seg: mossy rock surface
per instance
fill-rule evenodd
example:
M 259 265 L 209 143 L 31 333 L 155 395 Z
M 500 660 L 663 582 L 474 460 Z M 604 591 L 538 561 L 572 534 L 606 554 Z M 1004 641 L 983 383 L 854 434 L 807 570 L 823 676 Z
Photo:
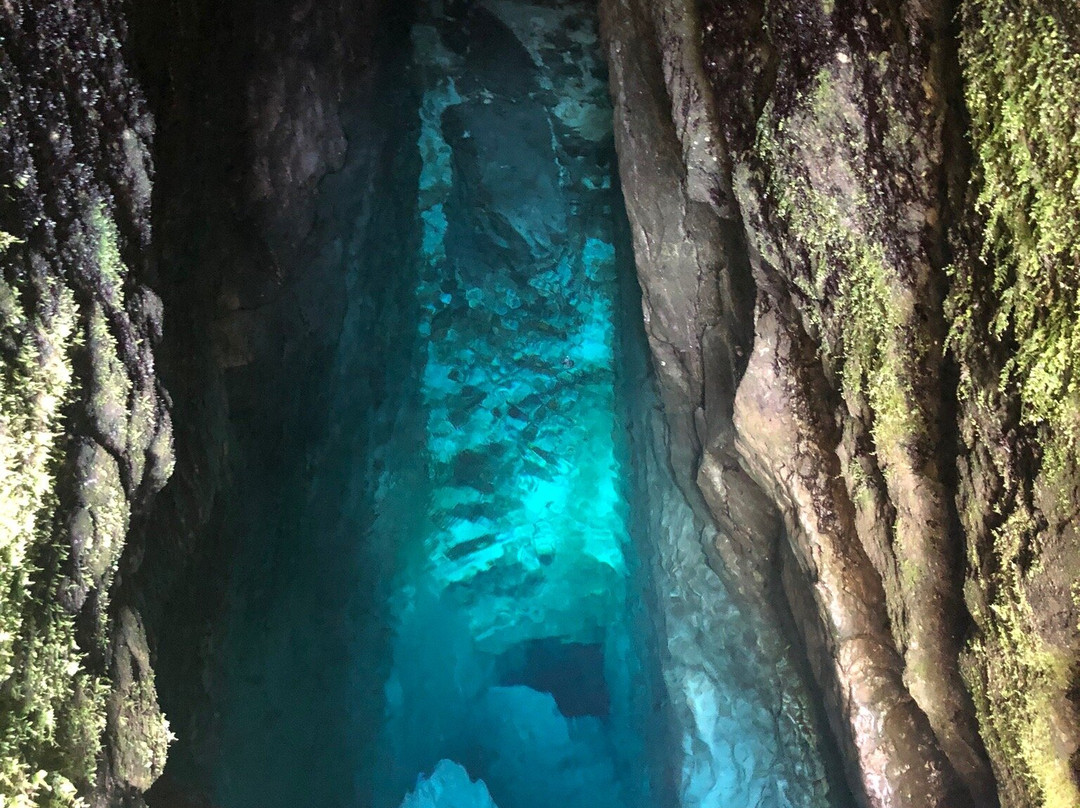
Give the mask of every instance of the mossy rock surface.
M 6 4 L 0 14 L 0 204 L 0 606 L 0 790 L 8 806 L 77 806 L 135 786 L 116 777 L 104 741 L 108 704 L 119 696 L 106 662 L 112 652 L 112 585 L 127 537 L 131 511 L 162 485 L 171 461 L 171 432 L 166 404 L 154 372 L 153 347 L 161 332 L 145 314 L 152 294 L 140 281 L 149 239 L 149 120 L 122 58 L 115 4 L 97 0 L 84 3 Z M 119 695 L 149 705 L 154 682 L 147 680 L 147 693 Z M 133 723 L 128 742 L 151 728 Z M 142 437 L 131 439 L 134 408 Z
M 965 450 L 959 499 L 968 541 L 967 601 L 977 627 L 965 657 L 965 671 L 994 763 L 1003 805 L 1066 808 L 1080 804 L 1080 702 L 1080 609 L 1077 602 L 1080 561 L 1076 519 L 1080 474 L 1080 229 L 1076 213 L 1080 198 L 1080 9 L 1068 2 L 969 0 L 961 8 L 960 56 L 973 152 L 971 215 L 959 242 L 947 310 L 951 319 L 950 348 L 960 368 L 960 428 Z
M 1055 0 L 964 0 L 955 7 L 921 2 L 700 2 L 693 7 L 671 0 L 654 4 L 622 3 L 655 20 L 682 15 L 701 31 L 701 54 L 713 94 L 687 100 L 680 90 L 694 81 L 667 52 L 671 33 L 658 23 L 656 48 L 688 183 L 700 183 L 702 141 L 717 143 L 710 202 L 741 236 L 757 288 L 755 349 L 794 345 L 769 392 L 745 377 L 732 395 L 707 398 L 696 423 L 724 423 L 732 398 L 753 388 L 761 402 L 821 428 L 786 436 L 794 456 L 810 451 L 819 461 L 787 469 L 770 419 L 746 416 L 735 443 L 792 526 L 818 524 L 842 537 L 846 581 L 868 566 L 884 588 L 883 604 L 865 603 L 889 627 L 882 641 L 902 655 L 904 687 L 933 726 L 925 743 L 942 750 L 967 792 L 965 805 L 1062 806 L 1080 804 L 1077 792 L 1080 552 L 1077 548 L 1078 327 L 1080 54 L 1077 4 Z M 654 195 L 630 118 L 616 134 L 633 165 L 622 173 L 630 200 Z M 810 625 L 802 635 L 825 692 L 845 690 L 845 671 Z M 637 259 L 643 287 L 655 298 L 689 279 L 655 275 L 645 251 Z M 720 340 L 689 345 L 687 367 L 725 368 Z M 738 318 L 725 312 L 719 323 L 690 312 L 696 331 L 735 334 Z M 715 264 L 720 287 L 740 273 L 739 256 L 728 253 Z M 825 696 L 834 728 L 844 745 L 843 699 Z M 809 486 L 815 468 L 837 476 L 844 484 Z M 910 805 L 937 805 L 930 781 Z M 674 449 L 672 458 L 700 456 L 692 440 Z M 819 549 L 795 538 L 792 551 L 814 559 Z M 820 570 L 799 571 L 809 587 L 820 586 Z M 818 622 L 828 631 L 832 614 L 819 604 Z M 673 359 L 654 344 L 655 360 L 670 367 Z M 708 501 L 721 521 L 726 505 L 714 497 Z M 855 791 L 874 787 L 855 771 Z M 705 137 L 686 138 L 690 120 Z

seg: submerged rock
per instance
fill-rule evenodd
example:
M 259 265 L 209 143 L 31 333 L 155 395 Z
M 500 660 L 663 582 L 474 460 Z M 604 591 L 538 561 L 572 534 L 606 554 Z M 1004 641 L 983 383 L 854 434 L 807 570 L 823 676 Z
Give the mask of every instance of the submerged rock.
M 452 761 L 444 759 L 439 761 L 431 775 L 420 778 L 414 791 L 407 795 L 401 804 L 401 808 L 497 808 L 482 780 L 473 781 L 462 766 Z

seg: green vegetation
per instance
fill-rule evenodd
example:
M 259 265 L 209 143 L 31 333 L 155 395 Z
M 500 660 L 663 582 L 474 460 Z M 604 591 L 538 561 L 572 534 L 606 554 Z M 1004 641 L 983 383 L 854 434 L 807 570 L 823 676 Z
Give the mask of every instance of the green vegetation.
M 122 447 L 129 384 L 100 306 L 82 312 L 58 273 L 26 280 L 21 288 L 0 277 L 0 545 L 0 804 L 5 808 L 83 806 L 80 795 L 95 778 L 106 714 L 107 680 L 85 668 L 85 651 L 76 644 L 74 617 L 60 605 L 61 567 L 66 558 L 67 542 L 58 537 L 56 479 L 66 451 L 64 412 L 85 393 L 73 370 L 73 353 L 85 346 L 92 356 L 91 405 L 108 411 L 105 415 L 121 424 L 119 438 Z M 117 558 L 126 528 L 127 510 L 113 463 L 104 469 L 88 469 L 93 482 L 86 492 L 91 513 L 85 514 L 88 574 L 100 576 Z M 105 299 L 118 304 L 125 270 L 119 255 L 116 229 L 103 206 L 95 204 L 88 215 Z M 18 240 L 0 233 L 0 256 L 7 260 Z M 101 450 L 98 465 L 113 461 Z
M 105 437 L 114 447 L 125 448 L 131 383 L 124 366 L 118 355 L 117 343 L 111 331 L 103 308 L 95 302 L 88 313 L 88 332 L 87 347 L 91 357 L 92 370 L 89 387 L 89 407 Z
M 899 569 L 901 577 L 904 583 L 905 591 L 912 592 L 918 591 L 920 584 L 925 576 L 925 572 L 923 568 L 919 563 L 908 557 L 902 557 L 899 562 Z
M 957 261 L 947 311 L 952 321 L 949 345 L 961 366 L 961 398 L 990 419 L 1009 401 L 1019 402 L 1020 421 L 1039 437 L 1042 479 L 1056 488 L 1074 468 L 1080 439 L 1080 220 L 1080 11 L 1074 3 L 1039 0 L 968 0 L 964 3 L 961 55 L 975 160 L 973 180 L 978 191 L 977 210 L 984 222 L 978 260 Z M 980 567 L 980 548 L 968 547 L 973 567 L 986 571 L 968 584 L 967 599 L 982 633 L 972 644 L 965 671 L 991 757 L 1008 768 L 1001 772 L 1004 804 L 1064 808 L 1080 805 L 1080 794 L 1066 759 L 1053 747 L 1055 704 L 1069 688 L 1069 661 L 1041 640 L 1026 595 L 1021 551 L 1036 544 L 1039 534 L 1035 520 L 1020 498 L 1001 511 L 988 568 Z M 990 355 L 1004 356 L 997 390 L 980 389 L 974 375 Z M 1027 485 L 1007 465 L 997 470 L 1008 486 Z
M 154 676 L 148 665 L 139 667 L 137 675 L 133 667 L 133 656 L 121 653 L 118 666 L 117 689 L 114 699 L 118 706 L 117 723 L 122 732 L 117 733 L 113 749 L 114 763 L 118 776 L 140 790 L 148 789 L 164 768 L 169 746 L 175 738 L 170 729 L 169 724 L 158 707 Z M 135 642 L 137 647 L 145 650 L 145 639 L 140 628 Z
M 865 400 L 873 414 L 873 436 L 878 449 L 894 450 L 919 429 L 921 416 L 911 388 L 910 369 L 917 366 L 918 341 L 910 337 L 903 294 L 890 269 L 882 237 L 885 226 L 873 204 L 860 189 L 866 185 L 850 177 L 850 187 L 830 194 L 814 187 L 799 162 L 807 151 L 820 155 L 838 146 L 848 151 L 846 166 L 865 165 L 866 130 L 835 95 L 829 70 L 821 70 L 803 111 L 773 127 L 770 106 L 762 116 L 756 146 L 759 158 L 772 169 L 769 186 L 781 217 L 803 244 L 810 258 L 812 278 L 801 279 L 800 287 L 812 300 L 810 325 L 821 331 L 823 351 L 839 365 L 844 398 L 855 408 Z
M 874 494 L 871 481 L 867 472 L 859 458 L 848 458 L 844 465 L 844 472 L 852 502 L 859 508 L 871 508 L 874 503 Z
M 20 242 L 20 240 L 11 234 L 4 231 L 0 231 L 0 254 L 7 250 L 6 249 L 12 245 Z
M 104 696 L 102 684 L 82 668 L 82 656 L 75 642 L 73 619 L 56 604 L 56 571 L 62 552 L 54 540 L 55 476 L 60 454 L 63 409 L 75 390 L 70 354 L 78 340 L 78 311 L 71 292 L 54 279 L 48 293 L 56 303 L 46 316 L 27 316 L 16 289 L 0 280 L 0 340 L 16 349 L 0 370 L 0 637 L 0 788 L 6 806 L 77 806 L 76 785 L 92 776 L 104 723 Z
M 971 643 L 964 674 L 973 695 L 984 739 L 994 759 L 1008 761 L 1010 771 L 1004 773 L 1003 805 L 1073 808 L 1080 803 L 1080 794 L 1072 777 L 1068 760 L 1053 748 L 1055 701 L 1069 687 L 1069 660 L 1049 649 L 1032 629 L 1035 617 L 1026 599 L 1017 554 L 1036 528 L 1026 513 L 1016 511 L 994 534 L 997 569 L 991 580 L 995 593 L 987 614 L 974 609 L 974 617 L 985 631 Z M 969 604 L 978 602 L 978 595 L 968 598 Z
M 122 287 L 127 271 L 120 255 L 118 230 L 115 223 L 109 215 L 104 203 L 99 203 L 91 209 L 90 224 L 97 238 L 96 256 L 104 286 L 103 290 L 108 302 L 117 305 L 122 304 Z
M 1053 5 L 1035 0 L 970 0 L 965 4 L 962 51 L 967 103 L 972 119 L 971 136 L 977 157 L 978 207 L 986 220 L 981 256 L 994 267 L 992 286 L 999 303 L 992 316 L 992 337 L 1015 344 L 1016 351 L 1002 372 L 1003 392 L 1019 391 L 1024 423 L 1049 427 L 1044 462 L 1049 470 L 1059 470 L 1069 453 L 1075 454 L 1080 440 L 1080 282 L 1080 120 L 1080 12 L 1074 4 L 1061 3 L 1059 18 L 1050 12 Z M 953 310 L 973 306 L 970 283 L 959 284 Z

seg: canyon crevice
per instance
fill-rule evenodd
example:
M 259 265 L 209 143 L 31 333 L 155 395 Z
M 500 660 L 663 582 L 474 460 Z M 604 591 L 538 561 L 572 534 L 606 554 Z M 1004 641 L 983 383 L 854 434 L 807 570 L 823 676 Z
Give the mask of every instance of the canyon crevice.
M 656 0 L 599 0 L 599 21 L 614 113 L 614 133 L 649 354 L 663 416 L 643 405 L 637 451 L 640 520 L 672 543 L 643 552 L 674 592 L 668 558 L 701 552 L 697 596 L 720 585 L 759 624 L 754 659 L 786 660 L 745 688 L 784 695 L 785 709 L 807 717 L 784 741 L 803 751 L 817 731 L 829 740 L 795 766 L 838 765 L 860 808 L 1074 808 L 1080 804 L 1080 374 L 1080 230 L 1075 213 L 1080 185 L 1080 13 L 1070 0 Z M 371 455 L 392 429 L 381 403 L 405 392 L 410 351 L 391 323 L 418 318 L 406 265 L 422 234 L 413 221 L 422 159 L 399 145 L 418 142 L 420 98 L 399 91 L 410 66 L 410 4 L 253 0 L 125 4 L 111 0 L 10 0 L 0 7 L 0 567 L 0 788 L 13 805 L 146 805 L 165 807 L 207 805 L 210 798 L 161 773 L 176 734 L 189 768 L 213 757 L 223 729 L 212 716 L 209 658 L 220 648 L 226 565 L 242 550 L 231 526 L 257 512 L 268 529 L 290 518 L 280 492 L 306 485 L 305 465 Z M 361 436 L 341 435 L 324 413 L 342 332 L 350 323 L 364 333 L 355 416 L 372 427 Z M 698 720 L 678 690 L 716 662 L 673 639 L 686 676 L 667 681 L 676 723 Z M 234 486 L 241 466 L 282 468 L 279 491 Z M 349 275 L 358 258 L 393 243 L 366 277 Z M 358 283 L 366 315 L 350 321 L 346 295 Z M 447 16 L 465 18 L 483 3 L 446 2 Z M 688 802 L 674 774 L 660 792 Z M 696 643 L 724 621 L 703 617 Z

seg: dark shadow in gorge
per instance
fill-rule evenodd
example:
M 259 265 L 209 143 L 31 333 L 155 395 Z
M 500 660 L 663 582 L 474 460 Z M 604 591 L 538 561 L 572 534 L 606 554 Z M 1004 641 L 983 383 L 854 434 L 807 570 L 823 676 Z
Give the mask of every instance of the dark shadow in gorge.
M 214 309 L 220 289 L 238 289 L 243 301 L 225 317 L 179 320 L 202 340 L 213 329 L 219 346 L 245 345 L 245 321 L 257 336 L 252 353 L 226 372 L 219 391 L 232 419 L 219 427 L 235 479 L 214 507 L 197 562 L 156 622 L 162 700 L 183 739 L 151 801 L 162 806 L 186 791 L 224 795 L 222 805 L 364 804 L 374 784 L 355 777 L 374 742 L 384 696 L 387 593 L 375 571 L 393 566 L 366 542 L 376 519 L 370 495 L 389 458 L 379 451 L 391 429 L 391 411 L 409 410 L 417 338 L 415 300 L 417 126 L 399 25 L 394 47 L 384 44 L 378 87 L 360 84 L 357 101 L 343 105 L 350 144 L 345 166 L 322 182 L 314 225 L 298 247 L 281 248 L 281 232 L 245 240 L 210 227 L 212 246 L 194 248 L 195 256 L 211 254 L 224 278 L 207 271 L 185 278 L 175 253 L 162 261 L 173 271 L 173 307 L 203 279 L 210 284 L 192 297 Z M 551 148 L 543 133 L 548 121 L 525 103 L 493 113 L 482 91 L 513 98 L 527 92 L 535 68 L 519 46 L 500 50 L 494 44 L 510 32 L 482 8 L 469 17 L 482 36 L 475 48 L 446 36 L 467 61 L 461 90 L 476 96 L 450 108 L 442 120 L 461 180 L 448 201 L 458 212 L 452 253 L 465 286 L 482 289 L 501 263 L 469 243 L 474 232 L 514 253 L 558 256 L 569 208 L 536 226 L 552 243 L 528 243 L 504 218 L 484 215 L 485 206 L 504 206 L 538 216 L 511 188 L 522 178 L 551 186 L 560 180 L 546 163 L 521 162 L 523 144 L 539 155 Z M 607 216 L 615 219 L 617 264 L 623 283 L 615 313 L 617 372 L 625 375 L 622 407 L 653 383 L 646 365 L 639 302 L 617 185 L 607 190 Z M 556 669 L 528 657 L 500 683 L 551 694 L 564 717 L 608 717 L 616 694 L 603 677 L 618 661 L 601 652 L 599 680 L 571 695 L 557 680 L 575 670 L 586 680 L 597 675 L 594 659 L 578 667 L 564 647 L 547 654 Z M 660 805 L 676 800 L 682 740 L 655 670 L 630 701 L 645 723 L 649 766 L 660 773 L 653 785 Z M 638 569 L 629 631 L 648 638 L 660 609 Z M 466 450 L 451 465 L 455 481 L 486 486 L 491 455 Z M 200 374 L 175 357 L 173 388 L 184 412 Z M 203 142 L 221 183 L 186 191 L 188 198 L 225 191 L 232 164 Z M 580 369 L 557 368 L 549 396 L 562 398 Z M 398 421 L 408 452 L 421 440 L 422 421 Z M 529 461 L 538 469 L 557 465 L 558 458 L 538 444 Z M 405 506 L 382 513 L 383 521 L 405 524 L 417 516 Z M 483 547 L 474 540 L 447 549 L 454 562 Z M 175 251 L 191 230 L 175 227 L 166 241 Z M 227 221 L 237 210 L 214 198 L 210 208 Z M 502 124 L 521 135 L 511 143 L 492 135 Z M 752 672 L 740 671 L 734 688 L 754 689 Z M 669 652 L 650 638 L 649 665 Z M 451 322 L 433 318 L 431 336 L 443 337 Z M 304 616 L 287 626 L 277 620 L 286 611 Z M 542 324 L 562 314 L 555 299 Z M 624 494 L 631 502 L 642 492 L 627 482 Z M 545 371 L 547 358 L 535 357 L 531 371 Z M 621 352 L 639 351 L 630 371 Z M 483 206 L 461 194 L 488 195 Z M 504 186 L 483 174 L 504 172 Z M 634 541 L 654 541 L 646 529 Z M 569 166 L 583 155 L 565 154 Z M 230 716 L 216 717 L 225 703 Z
M 262 754 L 250 776 L 281 787 L 281 799 L 355 805 L 348 761 L 316 760 L 320 747 L 361 749 L 351 729 L 359 715 L 380 710 L 379 687 L 348 711 L 319 711 L 317 691 L 354 691 L 377 671 L 348 664 L 341 650 L 357 638 L 339 618 L 341 604 L 318 603 L 334 576 L 350 577 L 356 586 L 347 613 L 353 617 L 376 610 L 375 584 L 357 538 L 371 525 L 362 487 L 370 466 L 342 475 L 339 487 L 310 487 L 311 466 L 343 468 L 379 439 L 378 409 L 385 398 L 399 398 L 413 349 L 386 322 L 413 318 L 409 266 L 415 232 L 416 102 L 402 86 L 408 60 L 409 8 L 379 9 L 375 3 L 358 6 L 359 25 L 351 31 L 334 27 L 332 12 L 302 21 L 308 30 L 289 39 L 298 4 L 188 2 L 173 7 L 177 18 L 163 22 L 160 8 L 133 11 L 133 32 L 161 127 L 156 192 L 158 261 L 169 320 L 163 372 L 175 399 L 180 459 L 176 475 L 146 523 L 143 554 L 128 559 L 129 579 L 150 617 L 160 698 L 178 736 L 165 775 L 148 797 L 153 806 L 200 801 L 214 790 L 208 774 L 226 746 Z M 343 166 L 320 183 L 311 226 L 292 244 L 281 245 L 285 234 L 267 232 L 267 218 L 243 205 L 252 144 L 243 145 L 250 99 L 285 104 L 284 122 L 315 102 L 335 105 L 350 140 Z M 265 706 L 265 737 L 240 737 L 216 718 L 217 705 L 237 679 L 270 676 L 295 678 L 295 704 Z M 341 102 L 315 78 L 295 96 L 267 98 L 251 87 L 272 84 L 274 69 L 285 75 L 297 64 L 258 58 L 259 48 L 336 36 L 346 39 L 336 48 L 306 53 L 314 70 L 345 75 Z M 265 670 L 222 672 L 220 663 L 230 604 L 225 588 L 239 576 L 257 579 L 240 617 L 268 662 Z M 359 350 L 349 402 L 366 429 L 341 433 L 340 412 L 330 411 L 334 361 L 342 329 L 348 327 Z M 295 606 L 308 609 L 310 623 L 297 636 L 274 636 L 274 613 Z M 289 793 L 298 767 L 318 765 L 325 793 Z M 353 283 L 366 305 L 363 316 L 345 320 L 345 291 Z M 274 731 L 296 710 L 305 711 L 306 738 Z M 295 668 L 293 651 L 322 661 L 310 678 Z M 167 44 L 139 34 L 164 29 L 177 33 Z M 368 47 L 366 26 L 380 30 L 374 47 Z M 263 159 L 283 158 L 270 143 Z M 346 498 L 355 504 L 343 514 L 338 504 Z M 325 144 L 299 143 L 316 154 Z M 375 646 L 382 640 L 376 633 L 363 640 Z M 278 199 L 284 215 L 291 200 Z

